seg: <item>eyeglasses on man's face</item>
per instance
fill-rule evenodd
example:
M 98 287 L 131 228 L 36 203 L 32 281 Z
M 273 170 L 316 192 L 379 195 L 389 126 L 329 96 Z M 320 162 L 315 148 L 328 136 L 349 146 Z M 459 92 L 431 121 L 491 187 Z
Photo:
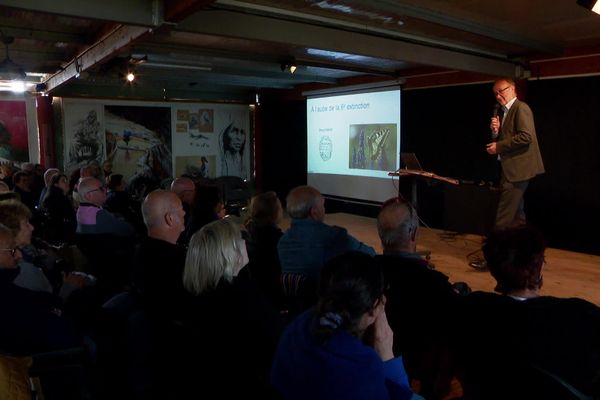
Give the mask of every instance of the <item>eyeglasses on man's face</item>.
M 509 86 L 507 86 L 503 88 L 495 91 L 493 92 L 495 96 L 497 96 L 505 91 L 511 87 Z
M 17 251 L 21 250 L 17 247 L 13 247 L 15 248 L 0 248 L 0 251 L 5 251 L 10 252 L 13 257 L 16 255 Z
M 105 185 L 101 186 L 92 190 L 88 191 L 88 193 L 91 193 L 97 191 L 105 192 L 106 191 L 106 187 L 104 186 Z

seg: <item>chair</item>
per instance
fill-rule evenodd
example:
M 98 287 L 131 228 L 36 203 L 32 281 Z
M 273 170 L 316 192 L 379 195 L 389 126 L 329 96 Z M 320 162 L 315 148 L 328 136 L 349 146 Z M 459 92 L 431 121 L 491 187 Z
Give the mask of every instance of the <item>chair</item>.
M 313 306 L 317 300 L 317 296 L 316 289 L 317 285 L 315 280 L 303 274 L 288 272 L 281 272 L 280 281 L 284 299 L 283 302 L 284 306 L 284 310 L 290 318 Z
M 239 177 L 235 176 L 222 176 L 217 178 L 217 184 L 222 194 L 224 203 L 228 214 L 240 215 L 241 210 L 249 204 L 251 196 L 250 190 L 246 181 Z
M 28 370 L 32 362 L 31 357 L 18 357 L 2 354 L 0 354 L 0 398 L 8 400 L 31 400 L 36 398 L 32 389 L 32 380 L 29 375 Z

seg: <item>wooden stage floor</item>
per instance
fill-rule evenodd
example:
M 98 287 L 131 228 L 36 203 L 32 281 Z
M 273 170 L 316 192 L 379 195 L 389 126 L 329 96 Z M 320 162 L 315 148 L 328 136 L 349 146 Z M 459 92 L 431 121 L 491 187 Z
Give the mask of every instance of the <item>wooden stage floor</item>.
M 475 256 L 483 257 L 480 250 L 482 237 L 477 235 L 464 234 L 456 235 L 440 230 L 421 227 L 418 232 L 417 251 L 431 251 L 431 261 L 436 269 L 448 275 L 451 282 L 464 281 L 474 290 L 493 291 L 495 281 L 488 272 L 477 271 L 468 265 L 467 256 L 474 252 Z M 600 256 L 596 256 L 549 248 L 546 252 L 546 266 L 544 272 L 544 283 L 541 294 L 559 297 L 577 297 L 585 299 L 600 306 Z M 366 217 L 342 213 L 326 214 L 325 220 L 326 224 L 337 225 L 345 228 L 357 239 L 375 248 L 378 253 L 382 251 L 377 232 L 375 219 Z M 281 226 L 284 231 L 289 225 L 289 219 L 284 219 Z

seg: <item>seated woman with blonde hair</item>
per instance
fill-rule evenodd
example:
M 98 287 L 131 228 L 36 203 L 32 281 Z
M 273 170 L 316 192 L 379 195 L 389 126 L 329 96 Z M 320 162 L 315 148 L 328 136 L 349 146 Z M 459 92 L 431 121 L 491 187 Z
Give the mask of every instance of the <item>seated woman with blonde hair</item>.
M 209 386 L 224 399 L 237 395 L 249 396 L 249 393 L 260 395 L 260 398 L 269 398 L 273 395 L 267 381 L 272 357 L 281 329 L 279 317 L 258 288 L 249 280 L 236 278 L 240 271 L 248 262 L 246 246 L 238 226 L 228 219 L 221 219 L 206 225 L 193 235 L 189 244 L 183 276 L 184 288 L 193 295 L 183 322 L 190 339 L 185 349 L 186 353 L 194 362 L 197 368 L 189 370 L 194 380 L 198 379 L 197 371 L 203 370 L 202 388 L 207 391 Z

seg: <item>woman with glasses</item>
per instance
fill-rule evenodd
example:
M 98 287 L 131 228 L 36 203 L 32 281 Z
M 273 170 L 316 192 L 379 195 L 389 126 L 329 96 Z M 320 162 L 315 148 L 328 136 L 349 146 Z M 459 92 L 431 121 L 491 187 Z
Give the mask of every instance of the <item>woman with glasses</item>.
M 53 293 L 54 289 L 52 285 L 42 269 L 36 266 L 33 262 L 37 251 L 31 244 L 31 239 L 34 228 L 29 222 L 32 216 L 31 212 L 27 206 L 17 200 L 6 200 L 0 202 L 0 223 L 10 229 L 15 239 L 15 245 L 19 248 L 22 255 L 19 259 L 18 263 L 20 271 L 14 282 L 18 286 L 34 291 Z
M 393 355 L 393 333 L 388 324 L 385 311 L 384 279 L 382 270 L 369 255 L 357 252 L 351 252 L 332 258 L 321 271 L 317 306 L 296 318 L 287 328 L 280 341 L 273 364 L 271 376 L 271 382 L 285 399 L 404 399 L 421 398 L 412 393 L 401 358 Z
M 84 275 L 69 274 L 63 277 L 62 271 L 53 270 L 47 266 L 54 258 L 50 257 L 47 251 L 36 248 L 31 241 L 34 228 L 30 223 L 31 212 L 24 204 L 16 200 L 0 201 L 0 222 L 12 231 L 19 254 L 18 261 L 19 272 L 14 281 L 15 285 L 37 292 L 56 293 L 65 301 L 76 289 L 83 288 L 86 284 Z
M 271 398 L 272 394 L 268 382 L 268 373 L 270 369 L 272 356 L 281 330 L 279 316 L 260 291 L 251 281 L 237 276 L 248 261 L 246 246 L 238 226 L 227 218 L 208 223 L 193 235 L 189 243 L 183 276 L 184 287 L 192 296 L 187 314 L 182 320 L 191 341 L 183 347 L 187 357 L 193 361 L 196 368 L 186 371 L 194 375 L 193 379 L 197 379 L 197 371 L 202 371 L 202 383 L 198 386 L 208 393 L 218 393 L 220 398 L 249 398 L 255 395 L 260 399 Z
M 41 294 L 15 284 L 15 281 L 21 270 L 19 263 L 22 254 L 17 248 L 12 229 L 0 224 L 0 319 L 3 327 L 0 331 L 0 353 L 8 353 L 14 355 L 28 355 L 65 348 L 73 347 L 81 344 L 81 339 L 77 333 L 75 326 L 65 319 L 60 317 L 52 298 L 49 294 Z

